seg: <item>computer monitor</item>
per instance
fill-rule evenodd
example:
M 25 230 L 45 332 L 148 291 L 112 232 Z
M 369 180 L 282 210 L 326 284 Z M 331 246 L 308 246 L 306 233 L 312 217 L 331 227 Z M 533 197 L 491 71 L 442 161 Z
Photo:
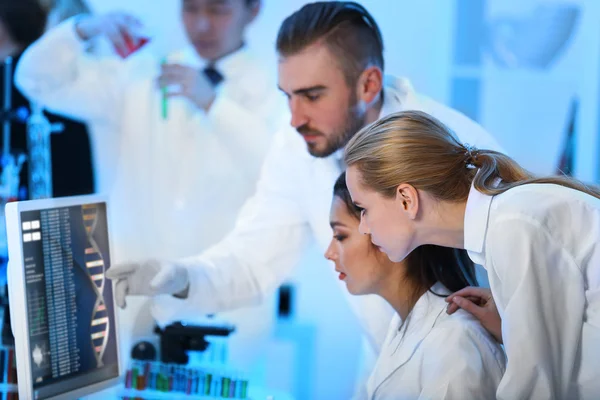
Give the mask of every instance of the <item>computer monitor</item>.
M 120 371 L 117 322 L 111 281 L 105 278 L 105 272 L 111 266 L 106 203 L 100 196 L 82 196 L 65 198 L 37 200 L 9 203 L 6 207 L 6 219 L 9 250 L 8 284 L 11 316 L 17 362 L 19 397 L 25 399 L 73 399 L 102 390 L 119 382 Z

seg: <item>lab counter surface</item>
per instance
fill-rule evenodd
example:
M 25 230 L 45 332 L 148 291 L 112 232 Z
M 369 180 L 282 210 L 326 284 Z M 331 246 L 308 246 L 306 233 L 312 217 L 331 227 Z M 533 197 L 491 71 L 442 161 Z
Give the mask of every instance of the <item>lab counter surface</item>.
M 117 386 L 89 396 L 84 397 L 79 400 L 119 400 L 123 399 L 154 400 L 212 400 L 223 399 L 220 397 L 200 396 L 196 396 L 181 394 L 156 392 L 150 393 L 146 391 L 140 391 L 125 389 L 121 386 Z M 257 387 L 249 387 L 248 400 L 296 400 L 290 395 L 279 391 L 269 390 Z

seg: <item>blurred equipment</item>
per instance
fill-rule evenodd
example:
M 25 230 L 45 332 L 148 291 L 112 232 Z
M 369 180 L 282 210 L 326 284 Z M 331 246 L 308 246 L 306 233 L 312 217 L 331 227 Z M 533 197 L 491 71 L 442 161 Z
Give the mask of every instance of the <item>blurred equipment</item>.
M 155 331 L 160 337 L 161 362 L 152 362 L 132 361 L 131 368 L 127 370 L 125 380 L 125 390 L 120 394 L 129 398 L 163 398 L 156 396 L 163 395 L 170 399 L 202 396 L 213 399 L 246 399 L 249 395 L 249 379 L 245 374 L 230 367 L 228 363 L 228 350 L 227 337 L 236 330 L 233 326 L 226 324 L 200 325 L 187 325 L 180 323 L 174 323 L 162 329 L 157 327 Z M 193 360 L 189 359 L 193 353 Z
M 295 302 L 294 293 L 294 287 L 292 283 L 287 283 L 282 285 L 279 289 L 278 315 L 278 319 L 289 319 L 293 318 L 294 314 L 294 306 Z
M 2 212 L 3 212 L 5 203 L 9 201 L 17 199 L 19 187 L 19 176 L 25 157 L 21 154 L 16 156 L 11 153 L 11 121 L 24 115 L 20 107 L 17 111 L 12 109 L 12 76 L 13 62 L 12 57 L 7 57 L 4 62 L 4 91 L 3 95 L 4 99 L 4 105 L 2 114 L 3 138 L 3 145 L 1 162 L 2 170 L 0 177 L 0 192 Z M 0 222 L 3 225 L 3 221 Z M 4 226 L 0 228 L 4 229 Z
M 157 327 L 154 332 L 160 335 L 160 345 L 161 361 L 164 363 L 187 364 L 189 360 L 188 351 L 197 351 L 202 352 L 203 358 L 203 363 L 208 362 L 212 364 L 226 364 L 227 360 L 227 343 L 216 338 L 225 338 L 235 331 L 234 327 L 230 325 L 216 325 L 212 326 L 208 325 L 204 326 L 200 325 L 185 325 L 181 323 L 175 323 L 165 327 L 164 330 Z M 209 341 L 207 337 L 213 337 Z
M 143 341 L 136 344 L 133 348 L 131 352 L 131 357 L 133 360 L 146 361 L 156 361 L 156 350 L 155 346 L 151 343 L 146 341 Z
M 0 112 L 0 121 L 5 122 L 5 121 L 14 122 L 26 123 L 28 118 L 30 114 L 28 109 L 23 106 L 17 108 L 12 110 L 4 111 Z
M 556 174 L 561 175 L 563 174 L 569 176 L 573 175 L 575 163 L 575 147 L 576 145 L 575 138 L 578 104 L 577 97 L 572 100 L 568 124 L 566 131 L 565 142 L 564 142 Z
M 12 57 L 7 57 L 4 61 L 3 109 L 2 112 L 3 144 L 0 165 L 1 170 L 0 175 L 0 264 L 3 270 L 6 265 L 8 253 L 4 213 L 6 204 L 11 201 L 17 200 L 19 195 L 20 179 L 21 170 L 26 159 L 25 154 L 15 154 L 11 153 L 11 129 L 12 121 L 17 117 L 22 117 L 24 114 L 20 107 L 14 111 L 12 107 L 12 89 L 13 61 Z
M 564 50 L 575 29 L 580 16 L 580 9 L 577 5 L 570 3 L 553 1 L 540 3 L 529 15 L 514 17 L 502 17 L 492 21 L 489 27 L 488 48 L 494 60 L 501 66 L 512 68 L 524 67 L 544 69 L 550 66 Z
M 2 346 L 0 349 L 0 393 L 2 393 L 2 398 L 7 400 L 18 399 L 17 378 L 17 370 L 15 352 L 13 347 Z
M 32 114 L 27 121 L 27 142 L 29 157 L 29 191 L 31 199 L 38 199 L 49 198 L 53 196 L 52 181 L 52 171 L 51 154 L 50 137 L 51 133 L 55 133 L 62 132 L 64 128 L 63 124 L 59 123 L 51 124 L 44 114 L 42 107 L 36 104 L 32 104 Z
M 6 218 L 10 260 L 8 274 L 8 284 L 12 326 L 15 339 L 19 397 L 25 399 L 72 399 L 94 393 L 118 383 L 120 372 L 118 350 L 119 342 L 112 287 L 105 277 L 106 270 L 111 268 L 106 203 L 98 195 L 57 199 L 46 199 L 9 203 L 6 209 Z
M 8 56 L 4 61 L 4 106 L 3 110 L 5 115 L 9 114 L 12 110 L 11 111 L 12 103 L 12 78 L 13 62 L 12 57 Z M 3 156 L 7 155 L 9 151 L 10 147 L 10 119 L 6 118 L 3 122 Z

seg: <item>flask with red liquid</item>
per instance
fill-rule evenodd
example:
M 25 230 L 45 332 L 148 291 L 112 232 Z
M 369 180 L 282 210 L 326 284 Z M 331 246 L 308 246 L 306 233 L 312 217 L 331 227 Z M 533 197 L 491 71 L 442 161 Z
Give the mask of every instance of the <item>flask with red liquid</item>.
M 115 49 L 121 58 L 125 59 L 126 58 L 137 51 L 145 45 L 150 41 L 150 36 L 144 33 L 145 32 L 141 32 L 137 36 L 136 41 L 129 33 L 124 33 L 124 39 L 126 47 L 126 50 L 117 48 Z

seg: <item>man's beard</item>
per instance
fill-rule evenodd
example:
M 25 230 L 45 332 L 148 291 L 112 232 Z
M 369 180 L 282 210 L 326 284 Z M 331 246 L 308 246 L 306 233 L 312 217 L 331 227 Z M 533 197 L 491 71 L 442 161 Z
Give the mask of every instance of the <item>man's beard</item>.
M 327 138 L 327 142 L 324 149 L 319 149 L 315 148 L 314 144 L 308 144 L 308 150 L 311 155 L 315 157 L 324 158 L 329 156 L 345 146 L 348 142 L 365 124 L 365 114 L 360 112 L 359 107 L 356 105 L 349 109 L 346 117 L 345 118 L 346 122 L 344 126 L 340 131 L 336 132 Z M 322 132 L 310 129 L 310 128 L 304 126 L 297 129 L 299 133 L 309 135 L 325 136 Z

